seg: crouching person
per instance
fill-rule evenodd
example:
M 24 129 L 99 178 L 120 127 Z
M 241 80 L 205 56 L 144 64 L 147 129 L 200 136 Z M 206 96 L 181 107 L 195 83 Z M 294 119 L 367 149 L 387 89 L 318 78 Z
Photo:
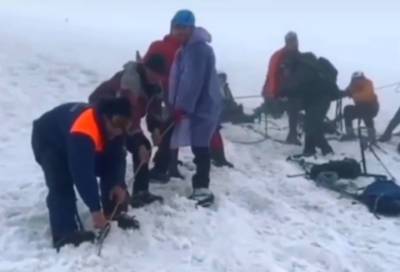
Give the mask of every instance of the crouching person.
M 177 53 L 170 75 L 169 102 L 174 113 L 175 125 L 171 141 L 171 147 L 176 148 L 180 146 L 191 146 L 195 157 L 194 162 L 196 165 L 196 172 L 192 179 L 193 185 L 193 194 L 189 197 L 198 203 L 198 205 L 209 206 L 213 201 L 214 197 L 212 193 L 209 189 L 210 179 L 210 167 L 211 163 L 210 154 L 210 144 L 211 138 L 217 127 L 222 109 L 222 98 L 215 65 L 215 58 L 213 50 L 209 44 L 211 41 L 211 36 L 205 29 L 195 27 L 193 12 L 186 10 L 178 12 L 174 18 L 176 27 L 179 30 L 184 41 L 183 46 Z
M 375 93 L 372 81 L 365 77 L 365 75 L 361 72 L 355 72 L 352 76 L 351 82 L 349 86 L 346 90 L 346 94 L 351 97 L 354 101 L 355 105 L 349 105 L 344 108 L 344 117 L 345 121 L 346 133 L 342 138 L 343 141 L 348 140 L 352 140 L 356 138 L 353 126 L 353 119 L 362 119 L 367 127 L 368 134 L 368 138 L 370 143 L 376 143 L 376 133 L 374 123 L 374 119 L 377 115 L 379 110 L 379 105 L 377 97 Z
M 123 212 L 127 206 L 128 194 L 125 183 L 125 154 L 122 137 L 130 124 L 131 110 L 129 101 L 123 98 L 106 100 L 94 107 L 84 103 L 74 103 L 64 104 L 49 111 L 33 122 L 32 145 L 35 158 L 43 170 L 46 184 L 49 190 L 47 198 L 47 205 L 49 212 L 51 232 L 53 240 L 53 246 L 58 249 L 66 244 L 78 245 L 86 241 L 92 241 L 96 238 L 93 232 L 84 230 L 78 215 L 74 185 L 90 211 L 95 229 L 102 229 L 110 219 L 118 221 L 118 225 L 128 228 L 138 228 L 139 224 L 134 218 L 127 215 Z M 109 219 L 114 209 L 118 209 L 114 217 Z M 96 177 L 100 177 L 100 187 L 99 189 Z

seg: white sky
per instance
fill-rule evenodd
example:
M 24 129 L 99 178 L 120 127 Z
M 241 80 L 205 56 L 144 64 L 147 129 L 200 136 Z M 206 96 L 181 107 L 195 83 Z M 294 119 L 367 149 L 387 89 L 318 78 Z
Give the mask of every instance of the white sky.
M 41 23 L 40 32 L 45 28 L 55 32 L 55 39 L 60 41 L 87 33 L 80 40 L 89 42 L 98 41 L 97 48 L 108 47 L 121 48 L 115 53 L 115 63 L 109 64 L 117 67 L 137 49 L 145 51 L 150 42 L 163 36 L 169 30 L 169 22 L 175 11 L 181 8 L 190 8 L 195 12 L 198 25 L 205 26 L 213 36 L 213 45 L 216 52 L 219 68 L 227 71 L 236 93 L 245 94 L 258 93 L 263 83 L 268 59 L 273 52 L 282 46 L 284 34 L 289 30 L 295 30 L 299 35 L 301 51 L 312 51 L 317 55 L 328 57 L 339 69 L 339 80 L 342 87 L 347 84 L 350 74 L 355 70 L 363 70 L 380 85 L 400 80 L 400 1 L 392 0 L 377 1 L 373 0 L 329 1 L 316 0 L 288 1 L 249 0 L 245 1 L 229 0 L 151 0 L 146 1 L 110 0 L 63 1 L 35 0 L 2 0 L 0 7 L 0 16 L 7 14 L 8 20 L 16 20 L 9 25 L 17 24 L 25 28 L 34 37 L 33 25 Z M 108 41 L 104 45 L 105 36 Z

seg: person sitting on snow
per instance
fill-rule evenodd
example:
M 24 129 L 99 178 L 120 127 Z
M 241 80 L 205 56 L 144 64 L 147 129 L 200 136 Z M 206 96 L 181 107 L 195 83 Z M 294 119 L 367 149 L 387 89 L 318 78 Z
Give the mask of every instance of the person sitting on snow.
M 193 13 L 188 10 L 179 10 L 173 18 L 173 23 L 180 34 L 185 39 L 182 47 L 177 53 L 170 75 L 169 103 L 174 113 L 175 125 L 173 134 L 171 140 L 171 147 L 176 148 L 183 146 L 191 146 L 196 166 L 196 172 L 192 178 L 193 186 L 193 193 L 189 198 L 196 201 L 198 205 L 207 206 L 211 205 L 214 199 L 213 193 L 209 190 L 210 178 L 210 140 L 218 125 L 222 108 L 222 99 L 215 64 L 215 58 L 213 50 L 209 44 L 211 41 L 211 35 L 204 29 L 199 27 L 195 27 L 195 18 Z
M 148 130 L 153 132 L 160 129 L 164 122 L 161 113 L 160 104 L 157 100 L 162 100 L 162 94 L 158 84 L 166 73 L 165 59 L 160 55 L 155 54 L 147 58 L 143 63 L 131 61 L 124 65 L 124 69 L 118 72 L 110 79 L 102 83 L 89 97 L 89 101 L 95 104 L 107 97 L 116 97 L 120 96 L 129 98 L 132 108 L 132 126 L 129 131 L 126 143 L 127 150 L 132 154 L 133 164 L 133 171 L 135 179 L 133 186 L 130 205 L 134 208 L 139 208 L 157 201 L 162 202 L 163 200 L 161 196 L 150 193 L 149 188 L 149 169 L 148 162 L 151 155 L 151 143 L 144 134 L 141 128 L 141 119 L 146 116 Z M 158 138 L 154 134 L 152 138 Z
M 233 124 L 246 123 L 250 123 L 254 121 L 255 117 L 254 115 L 249 115 L 245 114 L 242 105 L 236 103 L 231 91 L 228 81 L 227 74 L 225 73 L 219 73 L 218 76 L 221 88 L 223 99 L 223 109 L 221 117 L 221 122 L 223 123 L 228 122 L 232 122 Z
M 91 213 L 93 224 L 96 229 L 103 229 L 109 220 L 117 220 L 121 226 L 128 228 L 138 228 L 139 224 L 135 219 L 124 214 L 128 197 L 125 182 L 125 153 L 120 135 L 124 135 L 130 124 L 131 108 L 128 100 L 123 98 L 109 100 L 105 100 L 94 107 L 84 103 L 70 103 L 59 106 L 45 113 L 33 123 L 32 138 L 32 147 L 36 161 L 43 170 L 46 184 L 49 190 L 47 197 L 47 205 L 49 212 L 51 232 L 53 240 L 53 246 L 58 249 L 67 244 L 77 245 L 86 241 L 92 241 L 96 238 L 93 232 L 84 230 L 78 215 L 74 185 Z M 100 177 L 100 189 L 97 183 L 97 177 Z M 114 209 L 119 210 L 111 219 Z
M 343 141 L 356 139 L 356 135 L 353 128 L 353 123 L 352 125 L 354 119 L 362 119 L 367 127 L 368 133 L 369 143 L 376 143 L 376 135 L 374 123 L 374 119 L 377 115 L 379 110 L 379 105 L 377 97 L 374 91 L 374 87 L 372 81 L 365 76 L 362 72 L 354 72 L 351 80 L 350 84 L 345 91 L 348 96 L 352 98 L 355 104 L 353 105 L 349 105 L 344 108 L 344 114 L 346 133 L 342 138 Z
M 283 82 L 283 65 L 287 59 L 293 56 L 299 55 L 298 42 L 298 38 L 296 32 L 288 32 L 285 37 L 285 46 L 273 54 L 269 62 L 268 71 L 263 89 L 263 95 L 265 102 L 264 108 L 265 107 L 270 110 L 275 109 L 275 111 L 282 114 L 285 108 L 284 104 L 286 104 L 286 109 L 288 114 L 289 130 L 286 140 L 288 144 L 302 145 L 298 138 L 297 129 L 299 114 L 302 107 L 300 101 L 294 97 L 288 97 L 287 103 L 283 103 L 282 98 L 286 97 L 280 92 Z M 278 114 L 274 112 L 270 112 L 273 116 Z

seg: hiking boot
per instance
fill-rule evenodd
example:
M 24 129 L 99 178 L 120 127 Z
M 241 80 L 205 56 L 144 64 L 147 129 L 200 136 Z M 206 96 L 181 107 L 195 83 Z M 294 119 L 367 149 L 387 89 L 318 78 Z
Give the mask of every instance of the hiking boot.
M 340 140 L 341 141 L 352 141 L 357 139 L 357 137 L 354 131 L 353 127 L 346 127 L 346 134 L 341 137 Z
M 224 167 L 226 166 L 230 168 L 234 168 L 234 165 L 225 159 L 221 160 L 214 160 L 216 159 L 212 160 L 213 165 L 217 167 Z
M 182 175 L 177 167 L 171 167 L 169 170 L 168 174 L 170 178 L 184 179 L 184 176 Z
M 302 143 L 301 142 L 296 135 L 292 135 L 290 134 L 287 136 L 286 143 L 289 144 L 301 146 Z
M 118 225 L 118 227 L 124 230 L 131 229 L 138 229 L 140 228 L 140 224 L 138 220 L 136 220 L 134 216 L 129 216 L 128 214 L 124 213 L 120 213 L 120 214 L 114 217 L 113 221 L 116 221 Z
M 211 153 L 211 157 L 213 165 L 217 167 L 222 167 L 226 166 L 230 168 L 234 168 L 234 165 L 228 161 L 227 161 L 223 150 L 218 150 L 220 151 L 215 151 Z
M 94 232 L 90 231 L 75 231 L 75 232 L 59 236 L 53 239 L 53 247 L 57 249 L 58 250 L 65 245 L 71 244 L 75 246 L 79 246 L 81 243 L 88 242 L 94 242 L 96 237 Z
M 196 201 L 196 206 L 208 207 L 212 205 L 214 202 L 214 194 L 207 188 L 197 188 L 195 189 L 194 189 L 192 194 L 189 197 L 190 200 L 192 200 Z
M 312 157 L 316 155 L 316 151 L 315 150 L 313 151 L 309 150 L 311 151 L 304 151 L 301 155 L 301 157 L 303 157 L 307 158 Z
M 163 172 L 158 169 L 154 167 L 149 172 L 149 181 L 152 183 L 159 183 L 163 184 L 168 183 L 170 178 L 168 174 L 164 172 Z
M 323 156 L 331 155 L 335 154 L 334 153 L 333 149 L 329 146 L 324 148 L 321 150 Z
M 344 134 L 342 137 L 341 136 L 339 141 L 343 142 L 346 141 L 353 141 L 357 139 L 357 136 L 354 134 Z
M 158 202 L 163 203 L 163 198 L 160 196 L 149 193 L 151 192 L 145 191 L 141 191 L 143 192 L 138 192 L 133 194 L 130 201 L 130 204 L 132 208 L 140 208 L 153 203 L 154 202 Z

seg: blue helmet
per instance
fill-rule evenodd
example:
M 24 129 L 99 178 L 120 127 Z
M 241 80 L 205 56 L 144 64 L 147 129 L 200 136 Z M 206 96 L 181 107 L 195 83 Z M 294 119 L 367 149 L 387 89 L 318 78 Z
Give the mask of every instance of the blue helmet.
M 171 22 L 171 25 L 172 27 L 177 26 L 190 27 L 194 27 L 195 25 L 195 17 L 192 11 L 188 10 L 179 10 L 174 16 Z

